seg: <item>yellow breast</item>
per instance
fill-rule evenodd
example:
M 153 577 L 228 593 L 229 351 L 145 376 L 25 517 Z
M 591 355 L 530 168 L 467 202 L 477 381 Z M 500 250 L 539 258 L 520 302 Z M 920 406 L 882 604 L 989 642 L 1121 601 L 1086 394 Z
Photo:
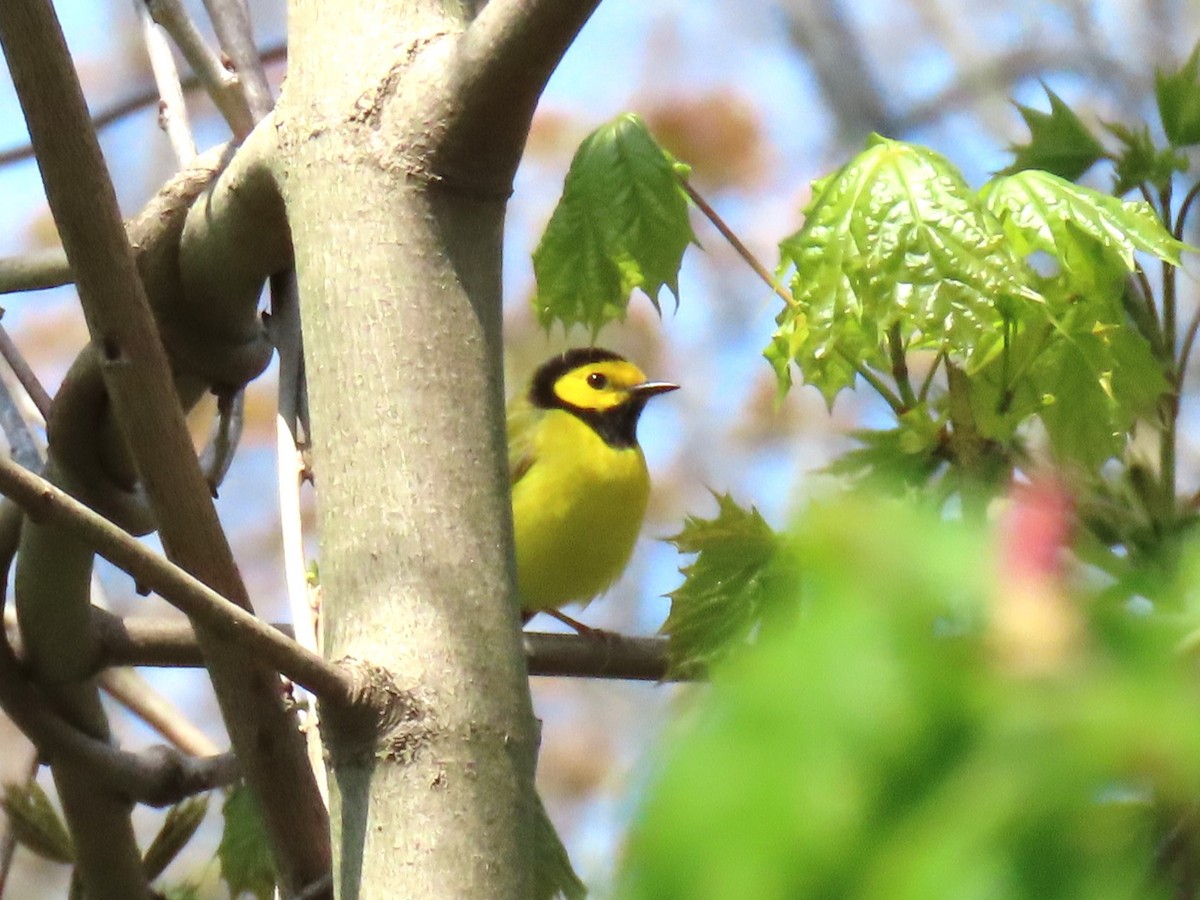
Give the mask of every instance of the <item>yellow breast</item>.
M 556 608 L 571 602 L 586 602 L 604 591 L 626 566 L 642 524 L 649 493 L 649 479 L 643 454 L 639 447 L 613 449 L 587 425 L 566 411 L 551 410 L 538 428 L 533 452 L 534 464 L 512 488 L 518 588 L 524 610 Z

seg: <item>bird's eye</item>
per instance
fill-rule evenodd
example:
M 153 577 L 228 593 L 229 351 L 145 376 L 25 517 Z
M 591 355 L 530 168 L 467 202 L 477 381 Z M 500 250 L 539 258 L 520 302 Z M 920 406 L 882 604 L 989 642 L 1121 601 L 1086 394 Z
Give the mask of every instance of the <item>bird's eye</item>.
M 604 389 L 608 384 L 608 380 L 606 376 L 599 372 L 593 372 L 588 375 L 587 380 L 588 385 L 594 389 L 599 390 Z

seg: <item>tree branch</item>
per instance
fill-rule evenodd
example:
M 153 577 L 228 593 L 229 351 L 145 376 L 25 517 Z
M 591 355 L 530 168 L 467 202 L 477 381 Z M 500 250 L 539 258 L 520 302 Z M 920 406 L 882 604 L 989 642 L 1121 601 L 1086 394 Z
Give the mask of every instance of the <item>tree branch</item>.
M 105 213 L 115 222 L 121 245 L 125 244 L 115 199 L 94 134 L 87 130 L 86 108 L 59 23 L 48 0 L 0 4 L 0 40 L 39 161 L 49 201 L 76 275 L 87 273 L 80 292 L 123 297 L 127 289 L 120 274 L 120 253 L 110 255 L 109 228 L 104 227 Z M 77 676 L 75 666 L 90 648 L 90 619 L 87 615 L 86 587 L 92 556 L 74 546 L 62 546 L 63 556 L 44 555 L 40 569 L 18 569 L 16 588 L 17 602 L 32 671 L 54 687 L 47 688 L 57 709 L 71 718 L 71 727 L 85 729 L 93 740 L 108 743 L 108 724 L 94 680 Z M 78 871 L 86 893 L 93 900 L 149 897 L 149 891 L 130 820 L 127 800 L 96 784 L 91 771 L 69 758 L 53 762 L 52 772 L 77 849 Z M 43 529 L 23 528 L 21 545 L 47 547 L 55 537 Z M 99 220 L 98 227 L 85 226 L 85 218 Z M 24 728 L 17 711 L 8 712 Z M 4 689 L 15 688 L 6 677 Z
M 248 7 L 245 0 L 205 0 L 205 4 L 222 49 L 239 78 L 253 122 L 261 120 L 273 107 L 273 100 L 253 38 Z
M 48 289 L 71 283 L 73 278 L 65 253 L 59 248 L 50 248 L 26 253 L 18 256 L 0 258 L 0 294 L 27 291 L 34 291 Z
M 120 218 L 114 193 L 59 26 L 48 0 L 0 4 L 0 34 L 37 154 L 49 203 L 73 269 L 92 339 L 101 360 L 107 394 L 148 494 L 167 555 L 222 594 L 248 609 L 249 601 L 193 451 L 164 353 Z M 213 631 L 198 632 L 228 730 L 249 783 L 258 798 L 284 890 L 293 890 L 322 878 L 331 865 L 327 820 L 293 717 L 284 706 L 277 677 Z M 87 889 L 97 897 L 112 896 L 119 886 L 98 882 L 92 872 Z M 127 890 L 127 898 L 146 894 L 143 886 Z M 87 787 L 81 772 L 77 772 L 79 789 Z
M 106 108 L 91 118 L 92 127 L 99 131 L 157 103 L 159 96 L 157 88 L 152 85 L 139 90 Z M 34 152 L 31 143 L 0 150 L 0 167 L 33 158 Z M 286 59 L 287 53 L 286 44 L 281 42 L 266 46 L 259 53 L 260 60 L 264 63 L 271 63 Z M 201 89 L 203 86 L 196 74 L 192 73 L 184 77 L 181 84 L 185 93 Z
M 340 668 L 302 647 L 244 609 L 229 601 L 176 565 L 157 554 L 118 527 L 44 479 L 0 457 L 0 491 L 22 507 L 39 524 L 60 524 L 100 555 L 131 575 L 142 589 L 151 590 L 224 639 L 244 645 L 247 653 L 267 663 L 295 682 L 333 702 L 348 702 L 355 694 L 355 685 Z
M 599 638 L 571 634 L 526 632 L 523 636 L 528 672 L 532 676 L 594 678 L 651 681 L 668 681 L 667 639 L 658 637 L 634 637 L 607 634 Z M 193 630 L 188 623 L 146 617 L 121 618 L 101 610 L 95 610 L 98 635 L 97 666 L 195 667 L 203 664 Z M 273 624 L 283 636 L 292 633 L 290 624 Z
M 222 64 L 218 56 L 207 44 L 181 4 L 178 0 L 137 0 L 139 7 L 143 4 L 155 22 L 171 36 L 239 142 L 251 131 L 254 123 L 239 78 Z
M 63 759 L 97 777 L 105 788 L 128 801 L 144 803 L 158 807 L 169 805 L 195 794 L 230 784 L 239 776 L 237 761 L 231 753 L 208 757 L 190 757 L 162 744 L 137 754 L 121 750 L 76 728 L 58 715 L 25 676 L 6 639 L 0 636 L 0 705 L 37 747 L 42 759 L 55 764 Z
M 580 30 L 597 7 L 600 0 L 491 0 L 471 23 L 457 53 L 454 71 L 455 114 L 438 158 L 438 167 L 456 183 L 478 186 L 485 195 L 494 190 L 489 179 L 480 182 L 479 173 L 508 173 L 505 198 L 524 147 L 534 109 L 549 77 Z

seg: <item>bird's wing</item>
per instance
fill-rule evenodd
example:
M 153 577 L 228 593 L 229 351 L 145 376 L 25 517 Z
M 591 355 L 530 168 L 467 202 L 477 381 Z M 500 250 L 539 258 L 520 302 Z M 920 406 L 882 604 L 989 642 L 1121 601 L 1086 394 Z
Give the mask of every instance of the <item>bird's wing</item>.
M 535 460 L 535 440 L 537 428 L 544 413 L 522 397 L 514 400 L 508 406 L 507 423 L 510 483 L 514 485 L 529 471 Z

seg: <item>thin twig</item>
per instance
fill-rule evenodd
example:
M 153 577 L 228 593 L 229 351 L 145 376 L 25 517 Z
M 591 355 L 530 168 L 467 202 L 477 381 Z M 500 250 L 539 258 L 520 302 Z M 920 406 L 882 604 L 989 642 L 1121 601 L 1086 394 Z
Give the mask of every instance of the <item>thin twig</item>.
M 262 119 L 273 107 L 274 103 L 253 37 L 248 6 L 244 0 L 205 0 L 204 4 L 214 27 L 220 46 L 234 72 L 239 76 L 239 88 L 253 124 Z
M 695 189 L 686 178 L 680 176 L 679 180 L 684 191 L 738 254 L 773 292 L 789 306 L 795 306 L 796 302 L 790 291 L 775 278 L 729 227 L 715 210 Z
M 154 21 L 170 35 L 197 76 L 239 142 L 253 129 L 254 119 L 251 115 L 238 77 L 223 65 L 218 55 L 207 43 L 178 0 L 133 0 L 140 6 L 147 7 Z
M 939 350 L 924 379 L 918 392 L 918 402 L 923 403 L 926 401 L 936 373 L 939 367 L 947 359 L 947 353 L 944 348 Z
M 4 326 L 0 323 L 0 354 L 7 363 L 26 392 L 44 421 L 48 418 L 52 400 L 48 393 Z
M 148 681 L 133 669 L 124 667 L 106 669 L 98 676 L 101 686 L 111 697 L 169 741 L 178 749 L 192 756 L 214 756 L 220 752 L 219 747 L 203 732 L 182 715 L 172 702 L 153 688 Z
M 254 656 L 323 698 L 344 702 L 352 700 L 354 686 L 350 678 L 337 666 L 308 651 L 221 595 L 44 479 L 0 457 L 0 492 L 14 500 L 38 523 L 58 523 L 70 529 L 106 559 L 133 576 L 138 585 L 158 593 L 162 598 L 210 629 L 249 648 Z
M 153 75 L 159 92 L 159 122 L 167 135 L 179 164 L 185 167 L 196 154 L 196 144 L 190 125 L 179 76 L 172 51 L 166 37 L 157 25 L 144 0 L 133 0 L 141 26 Z
M 106 108 L 91 118 L 92 127 L 99 131 L 157 103 L 159 95 L 156 87 L 150 86 L 141 89 Z M 0 150 L 0 167 L 33 158 L 34 154 L 32 145 L 28 143 Z M 281 42 L 265 46 L 260 52 L 259 57 L 263 63 L 269 64 L 286 60 L 287 52 L 286 43 Z M 203 86 L 195 74 L 188 74 L 181 83 L 185 93 L 201 89 Z

